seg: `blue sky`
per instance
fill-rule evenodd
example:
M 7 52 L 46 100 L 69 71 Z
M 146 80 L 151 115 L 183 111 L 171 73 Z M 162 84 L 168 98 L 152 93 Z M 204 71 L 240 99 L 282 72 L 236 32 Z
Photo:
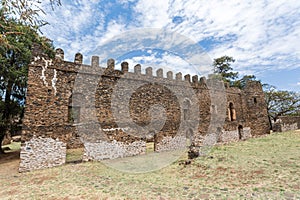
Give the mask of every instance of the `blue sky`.
M 42 33 L 54 41 L 54 46 L 64 49 L 66 60 L 73 61 L 75 53 L 79 52 L 83 54 L 87 64 L 91 56 L 103 53 L 102 45 L 108 45 L 116 36 L 126 40 L 127 32 L 143 31 L 153 28 L 167 30 L 187 38 L 202 47 L 203 51 L 212 59 L 225 55 L 234 57 L 236 61 L 232 66 L 240 75 L 253 74 L 264 83 L 269 83 L 282 90 L 292 90 L 300 92 L 300 0 L 259 0 L 255 1 L 249 0 L 240 1 L 228 0 L 168 0 L 155 1 L 145 0 L 115 0 L 111 1 L 103 0 L 62 0 L 62 6 L 57 8 L 53 11 L 45 5 L 47 13 L 44 17 L 51 24 L 43 27 Z M 155 64 L 153 60 L 158 59 L 158 63 L 177 72 L 181 71 L 194 74 L 185 69 L 186 57 L 182 57 L 181 52 L 170 52 L 168 48 L 157 51 L 146 49 L 137 49 L 136 54 L 130 52 L 124 52 L 119 57 L 127 60 L 132 67 L 139 62 L 147 65 Z M 174 42 L 169 39 L 164 41 L 164 47 Z M 177 35 L 172 40 L 177 41 Z M 142 33 L 136 37 L 142 37 Z

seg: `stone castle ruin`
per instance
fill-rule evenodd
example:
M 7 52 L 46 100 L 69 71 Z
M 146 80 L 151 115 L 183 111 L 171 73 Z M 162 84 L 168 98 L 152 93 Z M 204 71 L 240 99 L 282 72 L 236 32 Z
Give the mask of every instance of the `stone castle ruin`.
M 208 134 L 217 142 L 225 142 L 242 140 L 250 137 L 269 133 L 269 122 L 262 88 L 260 82 L 249 82 L 243 90 L 225 85 L 220 81 L 216 81 L 202 77 L 186 75 L 184 76 L 180 73 L 175 74 L 171 71 L 167 72 L 165 78 L 162 69 L 157 70 L 155 76 L 151 67 L 145 69 L 145 75 L 141 71 L 141 65 L 136 65 L 133 72 L 129 72 L 128 63 L 122 62 L 120 70 L 115 69 L 115 63 L 113 59 L 108 59 L 106 68 L 99 67 L 99 57 L 92 56 L 91 66 L 82 64 L 82 54 L 76 54 L 74 62 L 64 61 L 64 52 L 60 49 L 56 49 L 56 58 L 52 60 L 41 54 L 36 54 L 32 63 L 29 67 L 28 84 L 25 113 L 23 123 L 20 167 L 19 172 L 27 171 L 60 165 L 66 163 L 66 148 L 84 147 L 83 161 L 109 159 L 144 154 L 146 150 L 146 143 L 150 141 L 154 143 L 154 152 L 166 151 L 185 148 L 187 141 L 194 146 L 202 146 L 207 140 Z

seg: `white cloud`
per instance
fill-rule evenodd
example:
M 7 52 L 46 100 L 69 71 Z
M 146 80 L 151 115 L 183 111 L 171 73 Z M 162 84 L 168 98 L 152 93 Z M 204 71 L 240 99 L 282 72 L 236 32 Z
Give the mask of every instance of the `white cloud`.
M 300 68 L 300 0 L 280 0 L 276 1 L 266 0 L 251 1 L 215 0 L 208 1 L 200 0 L 185 0 L 153 1 L 143 0 L 133 1 L 117 0 L 118 5 L 114 5 L 110 2 L 93 0 L 62 1 L 63 6 L 52 12 L 50 9 L 46 19 L 53 25 L 42 28 L 47 36 L 54 40 L 56 45 L 64 49 L 67 59 L 72 60 L 75 53 L 79 51 L 89 58 L 92 51 L 95 46 L 108 40 L 112 37 L 135 28 L 147 28 L 151 27 L 162 28 L 180 33 L 197 42 L 206 39 L 211 47 L 207 50 L 212 59 L 225 55 L 233 56 L 236 60 L 233 67 L 242 74 L 258 74 L 268 71 L 282 69 L 293 69 Z M 133 13 L 133 18 L 130 22 L 124 13 L 113 19 L 108 18 L 114 11 L 114 6 L 123 6 L 128 13 Z M 176 58 L 165 56 L 165 59 L 170 59 L 168 65 L 180 63 Z M 175 16 L 181 20 L 173 23 Z M 168 38 L 173 41 L 177 38 Z
M 208 66 L 202 66 L 193 68 L 187 61 L 182 58 L 178 56 L 168 52 L 164 52 L 160 57 L 157 53 L 158 52 L 154 52 L 150 55 L 144 56 L 135 56 L 131 58 L 126 59 L 126 63 L 127 61 L 129 65 L 129 71 L 133 71 L 134 66 L 137 64 L 141 64 L 142 66 L 142 73 L 145 73 L 145 69 L 148 67 L 152 67 L 153 69 L 153 75 L 156 75 L 156 70 L 161 69 L 163 69 L 164 77 L 166 77 L 166 73 L 169 71 L 173 71 L 173 76 L 175 79 L 175 74 L 179 72 L 180 72 L 184 75 L 189 74 L 192 76 L 194 75 L 205 76 L 212 72 L 212 67 Z M 120 69 L 120 63 L 123 61 L 117 61 L 116 65 L 117 65 L 116 69 Z
M 207 2 L 195 0 L 172 0 L 168 6 L 166 4 L 154 7 L 156 2 L 146 1 L 140 1 L 136 11 L 142 15 L 138 18 L 144 26 L 156 25 L 159 24 L 163 27 L 168 27 L 197 41 L 210 37 L 214 40 L 223 41 L 208 52 L 214 58 L 227 54 L 233 56 L 237 61 L 234 66 L 240 70 L 247 66 L 254 65 L 254 71 L 259 70 L 274 70 L 285 67 L 290 69 L 299 68 L 300 39 L 296 39 L 300 37 L 300 27 L 299 18 L 300 2 L 291 0 L 287 1 L 265 1 L 259 0 L 254 2 L 249 0 L 241 2 L 222 0 L 214 0 Z M 179 24 L 172 24 L 172 18 L 179 15 L 184 21 Z M 221 40 L 229 35 L 235 36 L 234 39 L 227 42 Z M 158 13 L 164 13 L 162 18 L 154 17 Z
M 168 15 L 169 4 L 168 1 L 158 1 L 140 0 L 135 7 L 135 11 L 141 13 L 139 14 L 142 14 L 137 17 L 137 21 L 141 22 L 142 26 L 145 27 L 157 28 L 161 28 L 169 23 L 170 23 L 170 19 Z

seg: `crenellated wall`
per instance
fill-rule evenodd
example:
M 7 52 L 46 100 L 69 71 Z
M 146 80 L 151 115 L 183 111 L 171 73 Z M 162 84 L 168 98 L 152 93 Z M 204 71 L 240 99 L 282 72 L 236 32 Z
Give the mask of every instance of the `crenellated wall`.
M 29 67 L 28 82 L 28 89 L 22 135 L 22 144 L 30 141 L 35 137 L 56 139 L 64 144 L 69 148 L 85 147 L 84 160 L 100 160 L 142 154 L 146 152 L 146 142 L 150 140 L 154 141 L 155 151 L 165 151 L 185 147 L 187 138 L 197 146 L 202 146 L 204 135 L 215 134 L 220 142 L 225 142 L 248 138 L 252 135 L 268 134 L 269 130 L 266 108 L 260 83 L 256 82 L 249 83 L 244 90 L 229 88 L 222 89 L 223 84 L 219 81 L 213 81 L 209 78 L 185 75 L 168 71 L 165 77 L 163 69 L 159 69 L 154 73 L 151 67 L 145 68 L 145 75 L 141 71 L 141 65 L 134 66 L 133 72 L 129 72 L 128 63 L 122 62 L 120 71 L 115 69 L 115 63 L 114 59 L 109 59 L 105 68 L 99 66 L 99 60 L 98 56 L 93 56 L 90 65 L 82 65 L 83 56 L 77 53 L 73 62 L 64 61 L 64 53 L 62 49 L 57 49 L 56 58 L 52 60 L 41 56 L 37 51 L 32 63 Z M 21 159 L 22 171 L 37 169 L 31 165 L 24 165 L 25 160 Z M 56 160 L 49 164 L 43 167 L 56 166 Z M 28 155 L 27 148 L 22 148 L 22 153 Z M 48 155 L 57 155 L 55 150 Z M 223 109 L 226 116 L 220 114 Z M 225 124 L 220 123 L 225 120 Z M 215 88 L 212 92 L 211 87 Z

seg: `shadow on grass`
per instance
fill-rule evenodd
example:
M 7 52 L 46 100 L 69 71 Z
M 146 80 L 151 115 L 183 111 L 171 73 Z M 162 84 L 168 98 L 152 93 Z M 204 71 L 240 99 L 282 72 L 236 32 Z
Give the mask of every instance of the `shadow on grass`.
M 1 165 L 3 163 L 13 162 L 11 161 L 19 160 L 20 158 L 20 150 L 17 150 L 13 151 L 8 151 L 7 153 L 7 150 L 4 154 L 0 154 L 0 161 Z
M 5 153 L 4 154 L 0 154 L 0 164 L 2 163 L 6 163 L 21 159 L 20 158 L 20 151 L 21 143 L 19 142 L 13 142 L 11 143 L 2 147 Z

